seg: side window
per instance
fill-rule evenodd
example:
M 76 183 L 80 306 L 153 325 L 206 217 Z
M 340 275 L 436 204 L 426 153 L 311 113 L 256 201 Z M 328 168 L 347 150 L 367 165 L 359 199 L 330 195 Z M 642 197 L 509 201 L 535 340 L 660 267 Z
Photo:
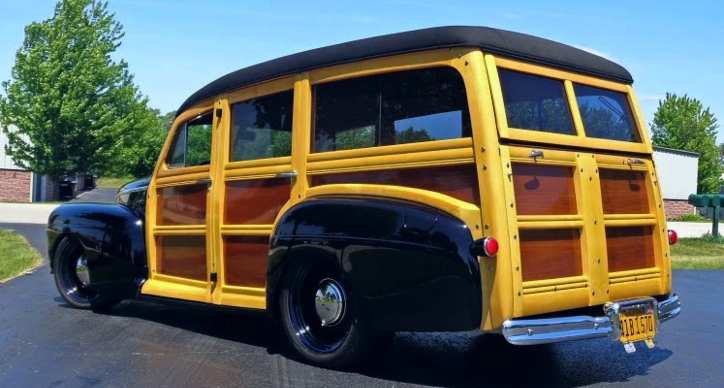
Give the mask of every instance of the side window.
M 323 152 L 467 137 L 472 135 L 464 83 L 459 73 L 454 68 L 432 68 L 375 75 L 316 85 L 313 90 L 315 104 L 313 121 L 314 129 L 313 152 Z
M 590 137 L 633 142 L 641 142 L 639 134 L 635 125 L 630 107 L 626 96 L 622 93 L 589 86 L 574 84 L 574 90 L 579 108 L 586 136 Z
M 211 152 L 212 115 L 209 111 L 183 123 L 177 130 L 169 153 L 167 159 L 167 165 L 171 168 L 176 168 L 209 164 Z
M 565 92 L 563 81 L 544 77 L 527 74 L 499 68 L 498 72 L 503 96 L 508 127 L 513 128 L 533 130 L 553 133 L 574 135 L 575 131 Z
M 291 156 L 292 141 L 293 91 L 287 91 L 233 104 L 231 108 L 232 116 L 231 144 L 229 157 L 230 161 L 239 161 Z

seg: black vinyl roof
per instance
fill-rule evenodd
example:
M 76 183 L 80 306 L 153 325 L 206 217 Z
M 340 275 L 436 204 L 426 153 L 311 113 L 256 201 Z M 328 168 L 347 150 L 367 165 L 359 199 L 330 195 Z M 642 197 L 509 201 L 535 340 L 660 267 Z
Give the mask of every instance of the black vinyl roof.
M 374 58 L 433 49 L 460 47 L 479 47 L 486 52 L 517 59 L 629 84 L 634 83 L 630 73 L 623 67 L 611 61 L 583 50 L 547 39 L 520 33 L 485 27 L 456 26 L 430 28 L 367 38 L 319 48 L 293 54 L 254 65 L 232 72 L 213 81 L 192 94 L 178 109 L 178 113 L 201 101 L 219 94 L 260 82 L 318 68 Z

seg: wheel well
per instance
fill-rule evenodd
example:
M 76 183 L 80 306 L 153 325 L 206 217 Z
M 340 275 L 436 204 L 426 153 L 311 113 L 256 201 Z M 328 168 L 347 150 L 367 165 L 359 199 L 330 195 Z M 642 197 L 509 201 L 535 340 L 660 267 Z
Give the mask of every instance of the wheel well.
M 280 292 L 283 287 L 282 284 L 288 275 L 288 271 L 293 268 L 302 260 L 306 261 L 313 260 L 323 261 L 329 264 L 337 267 L 341 270 L 340 264 L 336 256 L 332 253 L 319 247 L 298 247 L 298 249 L 291 247 L 285 256 L 278 273 L 276 286 L 272 288 L 271 293 L 268 297 L 267 305 L 271 317 L 275 319 L 280 319 L 279 302 Z
M 56 253 L 58 248 L 63 241 L 67 239 L 75 239 L 76 243 L 80 244 L 78 239 L 70 233 L 62 233 L 57 236 L 54 242 L 53 246 L 49 251 L 49 265 L 51 273 L 53 273 L 54 263 Z

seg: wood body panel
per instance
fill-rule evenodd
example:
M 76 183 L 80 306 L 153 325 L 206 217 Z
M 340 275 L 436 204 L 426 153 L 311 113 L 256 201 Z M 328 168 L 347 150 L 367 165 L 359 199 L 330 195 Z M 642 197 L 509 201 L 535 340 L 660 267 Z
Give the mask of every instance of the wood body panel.
M 653 247 L 653 228 L 649 226 L 633 226 L 631 227 L 610 227 L 606 228 L 606 240 L 608 252 L 608 256 L 609 272 L 615 272 L 636 269 L 655 267 L 655 259 Z
M 200 183 L 188 185 L 166 187 L 158 189 L 159 195 L 159 203 L 157 207 L 157 225 L 161 226 L 182 225 L 203 225 L 206 221 L 207 183 Z
M 480 204 L 480 199 L 478 191 L 477 175 L 474 164 L 426 167 L 389 170 L 369 171 L 316 175 L 311 177 L 311 187 L 329 184 L 374 184 L 402 186 L 438 192 L 469 203 Z
M 576 197 L 576 191 L 573 178 L 574 174 L 573 167 L 543 165 L 522 163 L 512 163 L 512 167 L 514 190 L 518 215 L 570 215 L 577 214 Z
M 642 214 L 649 213 L 649 207 L 647 190 L 646 185 L 646 173 L 641 171 L 614 169 L 600 169 L 601 193 L 603 201 L 603 206 L 604 214 Z
M 272 224 L 281 209 L 289 199 L 290 193 L 290 180 L 286 178 L 269 178 L 267 179 L 256 179 L 233 181 L 226 182 L 226 199 L 224 205 L 224 224 Z
M 266 270 L 269 247 L 269 237 L 265 236 L 225 236 L 223 240 L 224 276 L 226 285 L 262 288 L 266 287 Z
M 576 276 L 582 275 L 582 267 L 580 229 L 538 229 L 534 230 L 520 230 L 520 243 L 522 274 L 523 281 L 528 281 Z
M 207 281 L 206 237 L 203 235 L 160 235 L 156 237 L 157 258 L 156 273 L 179 277 L 202 281 Z

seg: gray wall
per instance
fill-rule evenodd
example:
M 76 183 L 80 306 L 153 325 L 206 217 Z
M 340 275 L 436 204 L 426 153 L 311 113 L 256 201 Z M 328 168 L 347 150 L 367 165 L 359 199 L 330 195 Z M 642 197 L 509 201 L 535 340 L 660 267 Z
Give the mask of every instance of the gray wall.
M 6 135 L 0 129 L 0 169 L 21 169 L 14 164 L 10 156 L 7 156 L 5 152 L 5 147 L 8 142 Z M 10 127 L 13 128 L 13 126 Z
M 663 198 L 675 200 L 687 200 L 689 195 L 696 193 L 697 188 L 698 168 L 698 154 L 690 152 L 676 150 L 659 147 L 654 147 L 654 158 L 659 176 L 659 181 L 661 186 Z

